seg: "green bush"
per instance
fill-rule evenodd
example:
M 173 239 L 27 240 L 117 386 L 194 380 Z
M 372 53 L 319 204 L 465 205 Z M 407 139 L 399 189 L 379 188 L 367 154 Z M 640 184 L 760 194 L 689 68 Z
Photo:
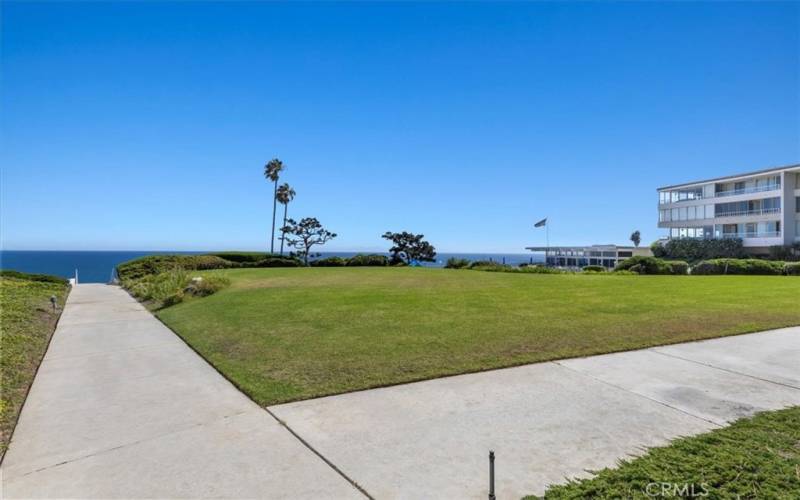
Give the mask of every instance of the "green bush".
M 161 307 L 167 307 L 182 302 L 186 296 L 204 297 L 212 294 L 230 284 L 229 280 L 223 276 L 211 274 L 195 280 L 185 269 L 176 268 L 172 270 L 153 275 L 147 275 L 141 278 L 123 281 L 123 286 L 134 296 L 140 300 L 148 302 L 152 302 Z
M 267 268 L 286 267 L 300 267 L 304 265 L 303 262 L 296 258 L 292 257 L 268 257 L 268 258 L 252 263 L 247 263 L 241 264 L 245 267 Z
M 154 255 L 139 258 L 117 265 L 117 272 L 121 281 L 128 281 L 177 269 L 190 270 L 200 270 L 221 269 L 240 266 L 235 263 L 213 255 Z
M 742 258 L 747 256 L 741 239 L 699 239 L 685 238 L 683 239 L 670 239 L 665 243 L 655 242 L 651 247 L 653 254 L 656 258 L 684 260 L 690 262 L 721 258 Z
M 69 282 L 64 278 L 56 276 L 41 274 L 37 274 L 25 273 L 12 270 L 0 270 L 0 276 L 5 277 L 29 281 L 55 283 L 65 285 Z
M 791 276 L 800 276 L 800 262 L 792 262 L 784 264 L 784 271 L 783 269 L 784 274 Z
M 800 261 L 800 242 L 789 245 L 777 245 L 769 247 L 770 259 L 774 260 L 789 261 Z
M 644 256 L 635 256 L 618 263 L 614 270 L 615 272 L 620 271 L 630 271 L 638 274 L 659 275 L 667 275 L 672 274 L 672 270 L 669 264 L 665 261 L 654 257 Z
M 314 267 L 342 267 L 347 265 L 347 260 L 341 257 L 332 256 L 326 258 L 315 260 L 310 262 L 310 265 Z
M 387 256 L 375 254 L 365 255 L 359 254 L 348 259 L 346 265 L 349 266 L 389 266 L 389 259 Z
M 589 266 L 585 266 L 581 269 L 585 272 L 605 272 L 606 268 L 602 266 L 596 265 L 587 265 Z
M 501 265 L 496 262 L 488 260 L 476 260 L 478 261 L 473 261 L 469 264 L 469 268 L 472 269 L 478 267 L 491 267 Z
M 690 267 L 688 263 L 684 261 L 667 261 L 667 263 L 670 267 L 670 274 L 677 275 L 685 275 L 689 273 L 689 269 Z
M 571 272 L 566 270 L 550 267 L 539 265 L 528 265 L 528 266 L 517 268 L 513 272 L 525 273 L 536 274 L 568 274 Z
M 463 258 L 451 257 L 446 261 L 445 268 L 454 269 L 459 269 L 468 268 L 470 265 L 470 260 Z
M 694 266 L 691 271 L 693 275 L 720 275 L 724 274 L 737 275 L 779 275 L 783 274 L 785 265 L 783 262 L 755 259 L 709 259 L 701 262 Z
M 271 257 L 282 257 L 278 254 L 272 254 L 265 252 L 249 252 L 227 251 L 223 252 L 209 253 L 208 255 L 216 256 L 231 262 L 240 263 L 255 263 Z

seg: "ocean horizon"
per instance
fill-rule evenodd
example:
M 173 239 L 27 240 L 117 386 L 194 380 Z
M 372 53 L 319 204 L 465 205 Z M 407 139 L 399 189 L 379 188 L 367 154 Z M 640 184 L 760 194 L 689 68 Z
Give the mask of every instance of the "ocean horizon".
M 179 251 L 165 250 L 143 251 L 90 251 L 46 250 L 0 250 L 0 269 L 73 278 L 77 272 L 79 283 L 106 283 L 111 281 L 115 267 L 124 262 L 148 255 L 171 254 L 182 254 L 187 255 L 208 253 L 212 251 Z M 444 252 L 437 254 L 435 262 L 421 263 L 426 267 L 443 267 L 447 260 L 452 257 L 473 260 L 489 260 L 512 265 L 527 263 L 542 262 L 541 256 L 530 253 L 456 253 Z M 320 258 L 336 256 L 349 257 L 360 254 L 372 254 L 389 255 L 389 252 L 319 252 Z

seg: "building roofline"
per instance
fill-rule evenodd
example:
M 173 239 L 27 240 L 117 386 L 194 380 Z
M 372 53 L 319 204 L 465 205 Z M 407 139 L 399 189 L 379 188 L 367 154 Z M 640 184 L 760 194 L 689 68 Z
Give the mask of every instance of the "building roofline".
M 668 189 L 684 187 L 689 186 L 739 178 L 768 173 L 794 169 L 796 168 L 800 168 L 800 163 L 796 164 L 793 164 L 776 167 L 772 167 L 764 169 L 738 174 L 702 180 L 665 186 L 657 188 L 657 191 Z
M 638 248 L 633 246 L 624 246 L 612 244 L 604 244 L 600 245 L 596 244 L 595 245 L 573 246 L 565 246 L 555 245 L 548 247 L 544 246 L 540 247 L 525 247 L 526 250 L 537 251 L 553 250 L 566 249 L 574 250 L 583 249 L 610 249 L 612 248 L 617 250 L 621 249 L 625 250 Z M 643 247 L 637 247 L 640 248 L 645 248 Z

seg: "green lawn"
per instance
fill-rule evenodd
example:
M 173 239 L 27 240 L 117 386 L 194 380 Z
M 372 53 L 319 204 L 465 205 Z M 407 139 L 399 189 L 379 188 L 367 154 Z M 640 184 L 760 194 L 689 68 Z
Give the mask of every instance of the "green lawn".
M 697 498 L 768 498 L 781 499 L 797 498 L 800 493 L 800 406 L 789 409 L 763 413 L 751 418 L 741 420 L 728 427 L 694 437 L 679 439 L 667 446 L 653 449 L 640 458 L 622 462 L 618 468 L 599 471 L 593 478 L 552 487 L 545 494 L 545 499 L 638 499 L 676 497 L 689 498 L 692 491 Z M 680 490 L 687 494 L 679 495 Z
M 294 268 L 211 271 L 229 277 L 231 286 L 207 298 L 195 299 L 158 311 L 158 316 L 258 403 L 264 405 L 466 372 L 734 334 L 800 324 L 800 278 L 779 276 L 656 276 L 546 275 L 417 268 Z
M 62 308 L 67 291 L 66 284 L 31 281 L 23 279 L 0 277 L 0 349 L 3 353 L 0 357 L 0 373 L 2 377 L 0 401 L 0 455 L 5 452 L 20 410 L 54 329 L 58 314 L 53 312 L 49 299 L 53 295 L 58 297 L 59 304 Z

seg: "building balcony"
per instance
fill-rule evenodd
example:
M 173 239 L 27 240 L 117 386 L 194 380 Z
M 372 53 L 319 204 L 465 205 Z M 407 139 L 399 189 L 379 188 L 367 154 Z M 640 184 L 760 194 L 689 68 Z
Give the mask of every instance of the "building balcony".
M 717 213 L 715 214 L 715 218 L 741 217 L 748 216 L 758 216 L 774 214 L 781 214 L 781 208 L 768 208 L 766 209 L 762 209 L 743 211 L 736 211 Z
M 758 238 L 777 238 L 781 237 L 781 231 L 776 231 L 774 232 L 754 232 L 732 233 L 723 233 L 720 238 L 727 239 L 735 239 Z
M 722 197 L 742 195 L 756 193 L 778 190 L 781 190 L 781 184 L 771 184 L 764 186 L 759 186 L 747 188 L 718 191 L 714 194 L 716 198 Z

